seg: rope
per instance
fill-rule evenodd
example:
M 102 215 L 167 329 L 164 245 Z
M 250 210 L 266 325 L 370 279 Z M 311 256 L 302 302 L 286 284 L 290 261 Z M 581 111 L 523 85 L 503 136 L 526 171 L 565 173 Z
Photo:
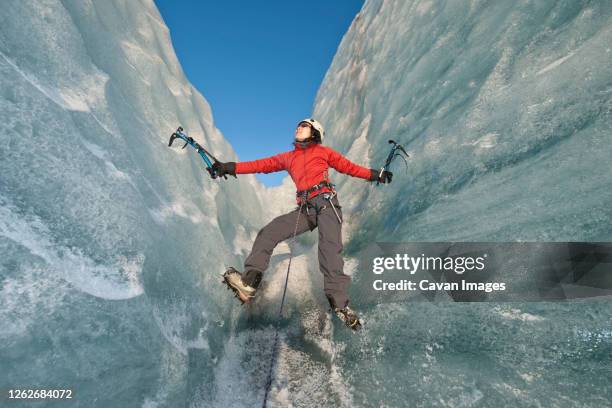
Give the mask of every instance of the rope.
M 284 287 L 277 321 L 275 328 L 275 333 L 272 351 L 272 359 L 269 368 L 264 396 L 262 406 L 262 408 L 266 408 L 269 393 L 272 383 L 273 378 L 272 377 L 277 355 L 276 351 L 278 342 L 279 328 L 279 324 L 282 317 L 282 313 L 288 284 L 288 280 L 290 271 L 293 254 L 291 251 L 287 269 Z M 297 234 L 297 230 L 299 223 L 299 219 L 304 203 L 302 201 L 297 215 L 292 241 L 294 240 Z

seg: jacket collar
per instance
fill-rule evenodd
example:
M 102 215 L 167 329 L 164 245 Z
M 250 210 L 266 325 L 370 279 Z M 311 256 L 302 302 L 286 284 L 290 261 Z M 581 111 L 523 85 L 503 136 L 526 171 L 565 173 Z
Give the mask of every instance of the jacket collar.
M 294 141 L 293 144 L 296 149 L 305 149 L 312 146 L 316 145 L 317 143 L 311 140 L 310 140 L 302 142 Z

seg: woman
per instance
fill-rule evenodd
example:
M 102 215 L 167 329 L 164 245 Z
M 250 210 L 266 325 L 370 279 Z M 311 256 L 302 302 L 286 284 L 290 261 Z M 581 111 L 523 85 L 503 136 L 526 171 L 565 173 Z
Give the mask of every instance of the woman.
M 319 231 L 318 255 L 320 269 L 324 276 L 324 292 L 333 311 L 345 324 L 354 329 L 358 329 L 360 324 L 357 314 L 348 307 L 348 289 L 351 278 L 343 273 L 343 261 L 341 253 L 343 248 L 341 236 L 342 212 L 335 190 L 328 177 L 328 168 L 331 167 L 342 173 L 367 180 L 383 183 L 391 182 L 393 173 L 386 171 L 380 172 L 375 169 L 368 169 L 353 163 L 331 148 L 323 146 L 324 130 L 319 122 L 310 118 L 299 122 L 295 132 L 294 149 L 268 158 L 246 162 L 217 162 L 212 166 L 218 176 L 255 173 L 267 173 L 285 170 L 289 173 L 297 188 L 297 202 L 299 207 L 293 211 L 275 218 L 258 233 L 251 252 L 244 264 L 244 275 L 231 267 L 224 275 L 225 282 L 238 296 L 242 302 L 249 302 L 254 298 L 273 251 L 277 244 L 287 239 L 318 227 Z

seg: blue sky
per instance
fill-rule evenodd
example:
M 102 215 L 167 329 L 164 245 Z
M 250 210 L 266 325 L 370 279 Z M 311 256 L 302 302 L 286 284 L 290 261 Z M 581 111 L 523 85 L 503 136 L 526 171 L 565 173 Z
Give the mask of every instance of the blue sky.
M 201 92 L 211 105 L 216 125 L 233 146 L 242 161 L 267 157 L 292 148 L 293 132 L 298 121 L 310 115 L 317 91 L 344 34 L 363 4 L 362 0 L 271 1 L 185 1 L 154 0 L 170 30 L 173 44 L 184 71 L 191 83 Z M 257 176 L 267 186 L 278 185 L 286 173 L 282 172 Z

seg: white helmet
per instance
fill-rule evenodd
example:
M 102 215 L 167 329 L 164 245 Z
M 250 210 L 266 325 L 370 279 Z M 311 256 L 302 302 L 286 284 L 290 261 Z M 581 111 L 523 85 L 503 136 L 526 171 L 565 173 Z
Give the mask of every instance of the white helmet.
M 322 144 L 325 135 L 325 131 L 321 123 L 316 120 L 311 118 L 307 118 L 300 121 L 298 124 L 304 122 L 308 123 L 316 130 L 320 133 L 321 137 L 321 142 Z

